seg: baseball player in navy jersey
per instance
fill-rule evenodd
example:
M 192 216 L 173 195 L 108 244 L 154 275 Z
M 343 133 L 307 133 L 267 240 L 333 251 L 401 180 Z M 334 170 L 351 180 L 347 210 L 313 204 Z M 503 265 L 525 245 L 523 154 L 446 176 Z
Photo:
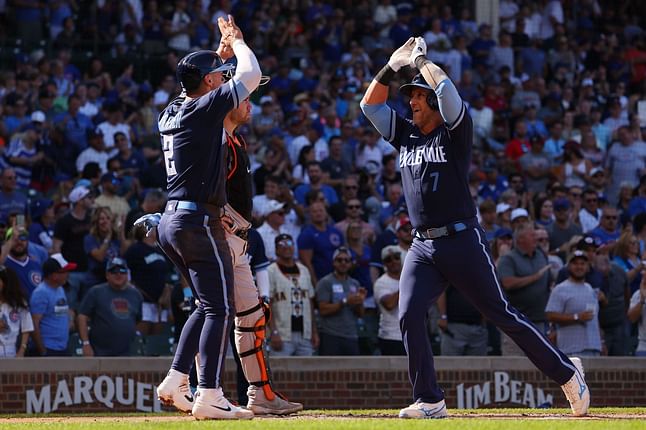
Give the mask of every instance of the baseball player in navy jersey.
M 289 401 L 273 390 L 270 379 L 268 363 L 264 351 L 264 339 L 269 316 L 268 298 L 269 294 L 268 261 L 264 253 L 264 245 L 258 261 L 254 261 L 258 290 L 255 283 L 247 253 L 248 237 L 251 225 L 253 202 L 252 176 L 245 142 L 242 136 L 235 131 L 237 127 L 249 121 L 251 117 L 251 104 L 246 97 L 238 108 L 231 111 L 224 120 L 224 125 L 228 150 L 227 185 L 228 203 L 225 207 L 222 221 L 230 249 L 234 272 L 235 322 L 235 344 L 246 379 L 249 383 L 247 407 L 257 415 L 273 414 L 280 415 L 294 413 L 303 409 L 302 404 Z M 262 85 L 270 79 L 263 77 Z
M 158 388 L 158 397 L 166 403 L 171 403 L 186 411 L 190 410 L 196 419 L 220 419 L 253 418 L 253 411 L 232 405 L 222 394 L 220 375 L 225 360 L 229 331 L 234 318 L 233 268 L 231 254 L 220 218 L 226 203 L 226 141 L 223 123 L 225 116 L 233 109 L 237 108 L 259 84 L 261 76 L 260 68 L 254 55 L 244 42 L 241 32 L 229 15 L 228 20 L 220 19 L 218 23 L 223 36 L 219 52 L 237 57 L 236 74 L 224 85 L 222 72 L 230 68 L 215 51 L 199 51 L 188 54 L 178 62 L 177 73 L 184 91 L 161 112 L 158 120 L 167 175 L 168 202 L 157 228 L 159 245 L 188 281 L 199 304 L 187 321 L 182 331 L 171 369 Z M 198 392 L 194 403 L 188 385 L 188 375 L 195 353 L 199 349 Z
M 430 342 L 425 327 L 427 311 L 449 283 L 455 287 L 487 318 L 494 323 L 516 342 L 540 370 L 561 385 L 575 416 L 586 415 L 590 398 L 579 359 L 570 359 L 551 345 L 544 335 L 506 301 L 498 280 L 484 231 L 477 221 L 475 207 L 469 191 L 468 176 L 472 147 L 472 121 L 454 85 L 443 70 L 426 58 L 426 46 L 422 37 L 410 39 L 392 54 L 387 65 L 375 76 L 361 102 L 361 109 L 381 134 L 399 151 L 404 195 L 414 229 L 414 241 L 405 259 L 400 281 L 399 316 L 404 343 L 407 351 L 414 403 L 399 412 L 401 418 L 441 418 L 447 416 L 443 392 L 437 382 Z M 389 83 L 400 68 L 408 65 L 419 68 L 420 73 L 408 84 L 399 90 L 410 97 L 412 120 L 405 119 L 386 105 Z

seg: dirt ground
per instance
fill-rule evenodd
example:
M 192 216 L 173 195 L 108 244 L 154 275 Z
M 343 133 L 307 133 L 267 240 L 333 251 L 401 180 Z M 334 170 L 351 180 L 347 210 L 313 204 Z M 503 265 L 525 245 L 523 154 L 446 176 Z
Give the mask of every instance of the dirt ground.
M 140 422 L 157 422 L 161 423 L 172 422 L 192 421 L 194 419 L 189 415 L 178 415 L 166 414 L 137 416 L 133 415 L 120 416 L 115 414 L 108 416 L 104 415 L 98 416 L 63 416 L 0 418 L 0 426 L 4 423 L 42 423 L 46 422 L 61 423 L 123 422 L 135 423 Z M 398 417 L 390 412 L 367 414 L 360 414 L 346 413 L 325 414 L 318 412 L 302 412 L 294 416 L 282 417 L 256 417 L 255 420 L 273 420 L 278 419 L 287 420 L 318 419 L 322 420 L 329 419 L 383 419 L 390 418 L 394 419 Z M 504 413 L 474 413 L 450 415 L 450 418 L 473 419 L 526 419 L 545 420 L 566 419 L 573 418 L 568 414 L 543 414 L 512 413 L 506 412 Z M 576 419 L 591 420 L 646 420 L 646 414 L 590 414 L 589 416 Z

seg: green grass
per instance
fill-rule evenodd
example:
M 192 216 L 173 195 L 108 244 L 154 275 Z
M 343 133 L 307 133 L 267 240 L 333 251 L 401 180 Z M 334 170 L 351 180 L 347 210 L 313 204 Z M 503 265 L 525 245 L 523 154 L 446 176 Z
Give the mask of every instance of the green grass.
M 397 410 L 308 410 L 301 415 L 287 418 L 270 418 L 247 421 L 207 421 L 197 422 L 188 417 L 172 413 L 154 414 L 116 414 L 102 413 L 98 414 L 50 415 L 45 416 L 25 415 L 0 416 L 0 429 L 5 430 L 67 429 L 74 430 L 120 430 L 125 429 L 148 430 L 217 429 L 236 430 L 316 430 L 320 429 L 349 430 L 371 430 L 428 429 L 455 430 L 471 429 L 482 430 L 590 430 L 605 429 L 620 430 L 645 429 L 646 408 L 592 408 L 589 419 L 577 419 L 569 416 L 569 409 L 502 409 L 450 410 L 451 418 L 444 420 L 405 420 L 395 419 Z M 508 418 L 495 418 L 508 414 Z

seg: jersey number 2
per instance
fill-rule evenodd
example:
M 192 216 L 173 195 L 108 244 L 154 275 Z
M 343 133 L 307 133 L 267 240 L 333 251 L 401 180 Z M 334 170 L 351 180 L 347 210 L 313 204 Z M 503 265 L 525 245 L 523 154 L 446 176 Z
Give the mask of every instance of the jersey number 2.
M 173 158 L 173 135 L 163 135 L 163 149 L 165 165 L 167 176 L 173 176 L 177 174 Z

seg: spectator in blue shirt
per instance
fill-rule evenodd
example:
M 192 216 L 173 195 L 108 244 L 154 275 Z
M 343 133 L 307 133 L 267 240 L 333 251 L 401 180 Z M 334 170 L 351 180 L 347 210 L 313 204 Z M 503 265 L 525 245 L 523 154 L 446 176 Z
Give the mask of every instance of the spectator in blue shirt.
M 614 248 L 614 243 L 620 238 L 621 231 L 618 227 L 618 212 L 616 208 L 611 206 L 607 206 L 602 209 L 601 219 L 598 226 L 589 232 L 599 246 L 604 245 L 609 245 Z
M 87 135 L 89 131 L 93 130 L 94 126 L 90 118 L 79 111 L 81 104 L 81 100 L 77 95 L 73 94 L 68 97 L 68 108 L 67 112 L 56 115 L 53 120 L 54 125 L 60 125 L 64 131 L 65 138 L 69 141 L 74 144 L 79 153 L 88 147 Z
M 302 184 L 298 186 L 294 192 L 294 196 L 297 202 L 301 205 L 305 205 L 305 198 L 308 193 L 313 190 L 320 190 L 324 195 L 329 205 L 337 204 L 338 200 L 338 196 L 335 189 L 323 183 L 322 171 L 321 164 L 316 161 L 308 162 L 307 169 L 307 174 L 309 178 L 309 184 Z
M 21 214 L 25 214 L 27 206 L 27 197 L 22 193 L 17 191 L 17 176 L 15 171 L 13 168 L 7 167 L 2 172 L 0 179 L 0 219 L 7 221 L 10 214 L 14 213 Z
M 30 300 L 30 308 L 34 325 L 33 337 L 35 346 L 35 354 L 43 356 L 68 356 L 67 348 L 69 331 L 73 324 L 73 320 L 63 286 L 67 281 L 68 273 L 76 268 L 76 264 L 69 262 L 63 258 L 62 254 L 56 253 L 46 260 L 42 267 L 44 280 L 34 291 Z

